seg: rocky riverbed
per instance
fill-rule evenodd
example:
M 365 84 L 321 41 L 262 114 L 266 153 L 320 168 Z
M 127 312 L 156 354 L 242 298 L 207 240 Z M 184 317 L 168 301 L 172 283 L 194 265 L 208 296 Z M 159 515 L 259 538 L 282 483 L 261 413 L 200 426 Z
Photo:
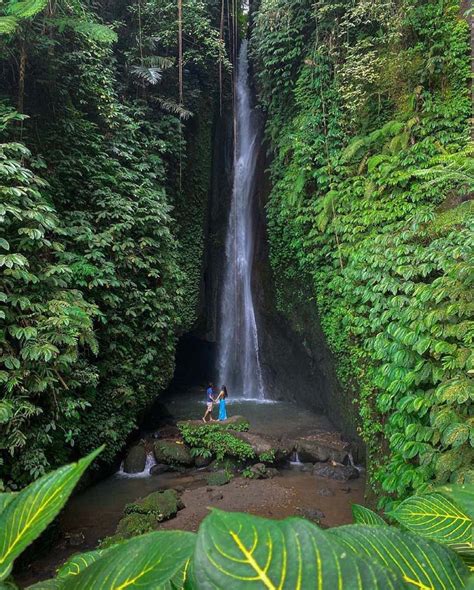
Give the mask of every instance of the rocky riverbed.
M 231 511 L 241 511 L 272 518 L 302 516 L 325 526 L 333 526 L 351 522 L 351 503 L 363 503 L 365 482 L 363 470 L 354 466 L 353 458 L 358 456 L 358 448 L 334 429 L 327 418 L 284 403 L 268 404 L 237 403 L 229 405 L 230 420 L 226 423 L 204 425 L 198 418 L 204 409 L 196 391 L 186 397 L 186 403 L 177 407 L 170 403 L 163 422 L 154 429 L 143 433 L 136 443 L 131 445 L 124 456 L 120 472 L 73 497 L 60 517 L 58 541 L 49 554 L 35 561 L 18 574 L 20 582 L 25 585 L 52 576 L 59 565 L 72 553 L 90 549 L 154 529 L 178 529 L 195 531 L 210 509 L 215 508 Z M 219 456 L 223 444 L 227 450 Z

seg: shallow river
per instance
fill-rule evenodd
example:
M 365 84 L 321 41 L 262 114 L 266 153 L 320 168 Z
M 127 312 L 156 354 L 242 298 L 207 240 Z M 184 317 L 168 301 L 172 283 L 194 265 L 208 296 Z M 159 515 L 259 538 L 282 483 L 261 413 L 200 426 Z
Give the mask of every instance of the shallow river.
M 35 561 L 26 571 L 20 572 L 19 581 L 25 584 L 54 575 L 55 568 L 73 553 L 94 548 L 99 540 L 113 533 L 126 504 L 155 491 L 180 486 L 186 489 L 186 494 L 189 498 L 189 506 L 174 519 L 166 523 L 166 528 L 180 528 L 195 529 L 204 515 L 199 499 L 197 507 L 193 506 L 192 491 L 199 487 L 205 492 L 206 471 L 195 471 L 183 474 L 167 473 L 156 476 L 127 476 L 120 472 L 97 483 L 70 499 L 60 517 L 60 539 L 48 555 Z M 225 493 L 222 508 L 242 510 L 266 516 L 284 517 L 290 514 L 297 514 L 301 508 L 321 508 L 326 516 L 324 524 L 333 525 L 350 521 L 350 502 L 362 502 L 364 485 L 363 478 L 349 484 L 316 478 L 310 474 L 288 469 L 283 471 L 281 477 L 268 482 L 250 482 L 240 478 L 222 489 Z M 269 403 L 257 403 L 253 401 L 230 401 L 228 405 L 228 415 L 244 415 L 250 422 L 252 431 L 266 434 L 291 437 L 323 430 L 335 430 L 326 417 L 285 402 Z M 157 414 L 163 415 L 167 413 L 175 419 L 200 419 L 205 409 L 203 389 L 193 391 L 162 401 Z M 318 497 L 318 487 L 330 488 L 332 496 L 328 497 Z M 248 494 L 262 496 L 262 502 L 255 500 Z M 243 491 L 246 495 L 246 503 L 239 503 Z M 269 495 L 267 503 L 263 497 L 266 488 Z M 270 494 L 274 494 L 279 506 L 274 503 Z M 150 435 L 149 430 L 142 435 Z M 217 414 L 217 407 L 214 411 L 215 418 Z

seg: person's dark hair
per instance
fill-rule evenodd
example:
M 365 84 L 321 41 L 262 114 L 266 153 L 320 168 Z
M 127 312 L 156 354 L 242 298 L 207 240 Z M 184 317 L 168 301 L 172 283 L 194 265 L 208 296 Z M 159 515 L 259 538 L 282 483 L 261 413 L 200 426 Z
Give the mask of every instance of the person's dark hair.
M 224 398 L 227 398 L 228 396 L 228 394 L 227 389 L 225 385 L 223 385 L 222 388 L 222 390 L 224 394 Z
M 213 383 L 211 382 L 209 382 L 208 385 L 208 387 L 212 388 L 213 387 Z

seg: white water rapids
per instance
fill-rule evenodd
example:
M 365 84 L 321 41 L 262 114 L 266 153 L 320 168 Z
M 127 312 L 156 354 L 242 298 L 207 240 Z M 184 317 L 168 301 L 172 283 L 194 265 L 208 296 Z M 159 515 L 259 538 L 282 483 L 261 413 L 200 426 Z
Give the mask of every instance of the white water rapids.
M 235 127 L 236 131 L 233 174 L 233 188 L 226 239 L 224 272 L 219 321 L 218 358 L 219 381 L 217 385 L 226 385 L 232 398 L 264 400 L 265 396 L 259 357 L 259 344 L 252 289 L 252 265 L 254 249 L 253 206 L 255 171 L 257 153 L 257 127 L 251 107 L 248 67 L 247 42 L 243 40 L 240 51 L 236 84 Z

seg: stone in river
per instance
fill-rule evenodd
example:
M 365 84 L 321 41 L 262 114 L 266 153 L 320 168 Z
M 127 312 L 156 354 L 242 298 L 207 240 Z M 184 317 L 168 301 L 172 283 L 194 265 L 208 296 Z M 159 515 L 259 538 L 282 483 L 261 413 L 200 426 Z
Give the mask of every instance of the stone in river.
M 212 457 L 207 457 L 199 456 L 199 455 L 194 458 L 196 468 L 203 468 L 209 466 L 212 460 Z
M 328 488 L 321 488 L 317 490 L 316 493 L 321 496 L 333 496 L 335 495 L 333 491 Z
M 332 479 L 341 481 L 345 481 L 359 477 L 359 472 L 355 467 L 343 465 L 333 465 L 329 463 L 316 463 L 313 468 L 313 475 Z
M 323 432 L 304 436 L 296 439 L 295 443 L 297 448 L 300 461 L 305 462 L 322 462 L 330 460 L 342 463 L 346 461 L 351 449 L 350 444 L 342 440 L 340 434 L 335 432 Z
M 159 475 L 164 473 L 170 471 L 170 466 L 165 464 L 156 464 L 150 468 L 150 475 Z
M 193 464 L 194 460 L 189 449 L 180 441 L 168 440 L 159 440 L 154 445 L 154 454 L 158 463 L 163 463 L 169 465 L 182 465 L 189 466 Z
M 125 459 L 123 468 L 124 472 L 129 473 L 140 473 L 144 470 L 146 462 L 146 453 L 145 448 L 141 445 L 137 445 L 132 447 L 131 447 L 127 454 Z

